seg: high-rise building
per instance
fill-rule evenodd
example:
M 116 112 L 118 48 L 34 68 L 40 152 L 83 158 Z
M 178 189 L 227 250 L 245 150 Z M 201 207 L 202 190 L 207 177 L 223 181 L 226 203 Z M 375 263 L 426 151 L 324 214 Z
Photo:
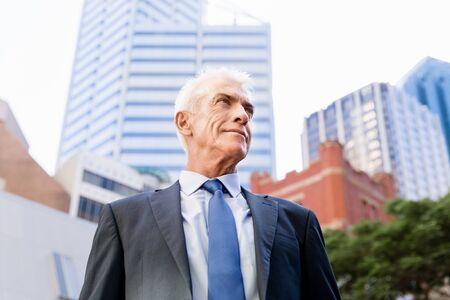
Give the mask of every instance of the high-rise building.
M 204 23 L 204 1 L 161 0 L 131 0 L 108 2 L 97 0 L 86 0 L 84 6 L 59 151 L 58 166 L 79 150 L 86 150 L 124 162 L 142 173 L 152 173 L 165 169 L 174 181 L 185 165 L 185 154 L 177 139 L 173 119 L 173 106 L 177 93 L 187 78 L 208 67 L 233 67 L 249 73 L 254 79 L 254 90 L 253 101 L 256 108 L 251 151 L 245 161 L 239 165 L 243 185 L 248 185 L 251 172 L 268 171 L 273 174 L 275 170 L 274 133 L 271 88 L 271 65 L 270 28 L 269 24 L 247 25 L 213 26 Z
M 449 160 L 439 119 L 424 106 L 393 86 L 382 83 L 374 83 L 356 91 L 332 103 L 325 109 L 314 113 L 305 119 L 302 135 L 302 149 L 304 168 L 310 165 L 312 161 L 318 159 L 319 147 L 320 143 L 330 140 L 339 141 L 344 147 L 345 156 L 355 169 L 363 171 L 371 175 L 382 172 L 393 174 L 395 181 L 398 195 L 404 198 L 415 200 L 427 197 L 436 199 L 448 192 L 450 187 L 450 177 Z
M 422 104 L 426 106 L 439 117 L 446 141 L 447 153 L 450 158 L 450 63 L 427 57 L 421 61 L 399 81 L 398 86 L 404 90 L 407 94 L 412 96 Z

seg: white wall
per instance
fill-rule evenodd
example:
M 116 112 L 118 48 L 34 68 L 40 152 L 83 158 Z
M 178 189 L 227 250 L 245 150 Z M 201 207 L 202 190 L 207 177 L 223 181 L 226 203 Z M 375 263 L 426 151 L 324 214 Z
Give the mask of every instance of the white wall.
M 0 299 L 13 299 L 17 300 L 28 299 L 58 299 L 59 293 L 55 266 L 53 260 L 53 252 L 69 257 L 73 262 L 75 273 L 75 285 L 79 291 L 83 281 L 85 268 L 96 226 L 95 224 L 77 218 L 73 218 L 66 214 L 14 195 L 1 191 L 0 193 Z

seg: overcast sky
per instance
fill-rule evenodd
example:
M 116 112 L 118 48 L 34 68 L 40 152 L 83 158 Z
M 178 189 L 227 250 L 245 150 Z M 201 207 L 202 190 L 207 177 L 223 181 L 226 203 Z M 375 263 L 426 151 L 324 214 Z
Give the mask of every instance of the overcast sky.
M 280 179 L 288 171 L 301 168 L 300 134 L 304 117 L 347 94 L 372 82 L 389 82 L 394 84 L 423 57 L 430 56 L 450 62 L 450 3 L 445 0 L 408 1 L 325 0 L 304 1 L 239 0 L 240 8 L 259 18 L 272 24 L 272 59 L 274 108 L 276 136 L 277 174 Z M 24 0 L 20 1 L 0 1 L 0 98 L 9 103 L 30 145 L 30 152 L 40 165 L 53 176 L 74 53 L 83 0 L 62 1 L 56 0 Z

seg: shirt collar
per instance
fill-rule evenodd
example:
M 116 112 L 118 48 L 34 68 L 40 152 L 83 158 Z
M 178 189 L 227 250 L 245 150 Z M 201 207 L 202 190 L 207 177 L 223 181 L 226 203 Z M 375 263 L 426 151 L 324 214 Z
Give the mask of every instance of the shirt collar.
M 204 182 L 214 178 L 209 178 L 201 174 L 195 172 L 183 170 L 180 175 L 179 181 L 181 189 L 185 194 L 189 196 L 196 191 L 202 186 Z M 225 187 L 228 191 L 232 197 L 236 198 L 241 192 L 240 187 L 239 177 L 237 173 L 231 173 L 217 177 Z

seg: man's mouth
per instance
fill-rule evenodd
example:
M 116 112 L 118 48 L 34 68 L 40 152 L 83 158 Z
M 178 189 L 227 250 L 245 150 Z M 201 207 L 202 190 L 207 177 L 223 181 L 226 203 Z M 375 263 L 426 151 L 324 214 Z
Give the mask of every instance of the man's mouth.
M 225 132 L 232 132 L 237 133 L 243 136 L 246 140 L 248 139 L 246 133 L 244 131 L 236 129 L 231 129 L 229 130 L 225 130 Z

